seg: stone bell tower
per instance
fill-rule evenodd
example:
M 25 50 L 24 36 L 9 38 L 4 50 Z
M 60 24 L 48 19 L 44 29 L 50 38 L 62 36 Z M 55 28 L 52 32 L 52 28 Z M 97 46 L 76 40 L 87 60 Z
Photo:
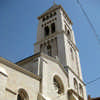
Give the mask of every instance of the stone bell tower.
M 76 74 L 82 79 L 81 69 L 80 64 L 78 50 L 76 46 L 75 40 L 74 37 L 74 33 L 72 29 L 72 22 L 65 11 L 62 7 L 61 5 L 57 5 L 55 4 L 44 13 L 40 16 L 38 18 L 39 21 L 37 35 L 37 41 L 34 45 L 35 49 L 34 47 L 34 53 L 42 52 L 48 55 L 49 56 L 54 57 L 54 58 L 59 60 L 59 61 L 63 66 L 67 66 L 71 67 Z

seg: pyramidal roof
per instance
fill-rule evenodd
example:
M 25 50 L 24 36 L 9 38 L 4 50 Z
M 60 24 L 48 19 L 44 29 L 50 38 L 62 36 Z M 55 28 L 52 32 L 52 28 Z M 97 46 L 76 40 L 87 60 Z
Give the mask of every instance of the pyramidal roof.
M 54 3 L 54 5 L 52 6 L 41 15 L 37 18 L 39 19 L 43 17 L 49 13 L 57 9 L 61 9 L 67 17 L 71 24 L 72 24 L 72 22 L 65 11 L 61 5 L 58 5 Z
M 49 8 L 46 12 L 50 11 L 54 9 L 59 5 L 55 4 Z
M 39 19 L 47 14 L 52 11 L 57 9 L 59 7 L 57 6 L 59 5 L 55 4 L 52 6 L 41 15 L 37 18 Z

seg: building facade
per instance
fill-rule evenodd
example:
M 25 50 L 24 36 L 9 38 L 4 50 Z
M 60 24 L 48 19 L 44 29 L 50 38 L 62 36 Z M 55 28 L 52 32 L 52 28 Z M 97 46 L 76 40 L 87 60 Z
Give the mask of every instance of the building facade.
M 1 57 L 0 58 L 0 100 L 43 100 L 49 100 L 47 99 L 54 100 L 52 99 L 61 100 L 87 100 L 86 90 L 85 85 L 83 81 L 80 63 L 79 56 L 79 51 L 77 47 L 75 42 L 74 33 L 72 29 L 72 22 L 65 11 L 61 5 L 57 5 L 55 4 L 40 16 L 38 18 L 39 21 L 37 35 L 37 41 L 34 45 L 34 55 L 33 55 L 22 60 L 14 64 L 9 61 L 6 60 Z
M 88 94 L 88 100 L 100 100 L 100 97 L 91 98 L 90 94 L 89 96 Z

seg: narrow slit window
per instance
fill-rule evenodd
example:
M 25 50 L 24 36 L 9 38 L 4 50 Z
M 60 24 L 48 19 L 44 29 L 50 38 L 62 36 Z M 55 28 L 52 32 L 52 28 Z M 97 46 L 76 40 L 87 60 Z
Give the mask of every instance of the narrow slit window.
M 49 34 L 49 27 L 47 25 L 44 29 L 45 33 L 45 36 L 48 36 Z
M 52 12 L 50 15 L 50 19 L 52 16 Z
M 78 84 L 75 78 L 74 79 L 74 87 L 77 92 L 78 92 Z
M 54 17 L 56 14 L 56 12 L 54 12 Z
M 67 32 L 68 39 L 72 40 L 71 39 L 71 34 L 69 30 Z
M 51 26 L 51 32 L 54 33 L 55 31 L 55 23 L 52 23 Z
M 45 21 L 45 17 L 44 17 L 42 21 Z

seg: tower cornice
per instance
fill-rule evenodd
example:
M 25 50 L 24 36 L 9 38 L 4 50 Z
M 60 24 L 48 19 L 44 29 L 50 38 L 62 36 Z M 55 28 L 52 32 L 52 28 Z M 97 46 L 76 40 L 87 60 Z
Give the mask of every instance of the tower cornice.
M 58 9 L 61 9 L 68 19 L 71 25 L 73 24 L 71 20 L 61 5 L 53 5 L 52 7 L 48 9 L 48 10 L 38 17 L 38 19 L 40 19 L 51 12 L 52 12 Z

